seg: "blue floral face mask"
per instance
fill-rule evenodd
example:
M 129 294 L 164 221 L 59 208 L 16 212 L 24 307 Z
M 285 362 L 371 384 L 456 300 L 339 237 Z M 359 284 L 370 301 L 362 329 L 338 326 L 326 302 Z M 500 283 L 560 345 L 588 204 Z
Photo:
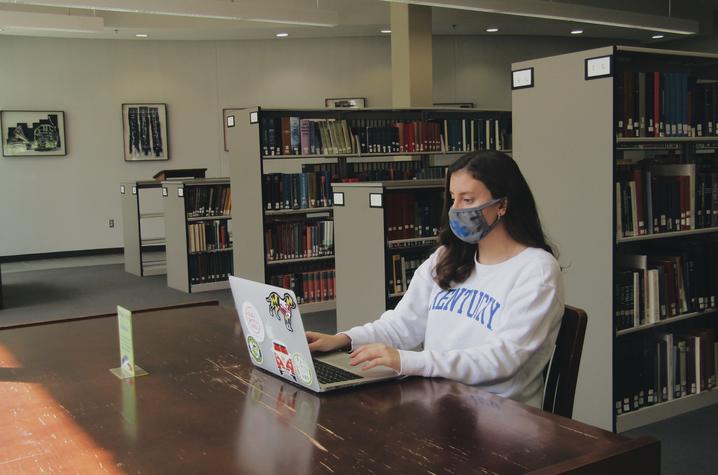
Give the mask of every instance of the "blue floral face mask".
M 506 198 L 497 198 L 477 207 L 460 209 L 450 208 L 448 213 L 449 217 L 449 226 L 456 237 L 465 242 L 471 244 L 476 244 L 493 230 L 500 220 L 500 214 L 492 224 L 488 224 L 483 214 L 482 210 L 498 203 Z

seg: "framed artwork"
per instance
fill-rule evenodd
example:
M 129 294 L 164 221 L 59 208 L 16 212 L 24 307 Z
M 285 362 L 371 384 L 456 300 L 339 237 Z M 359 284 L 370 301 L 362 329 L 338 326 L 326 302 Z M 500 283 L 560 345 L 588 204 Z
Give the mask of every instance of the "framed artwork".
M 6 157 L 42 156 L 66 156 L 65 124 L 63 111 L 29 111 L 5 110 L 0 112 L 0 129 L 2 133 L 2 154 Z
M 169 156 L 167 132 L 167 123 L 166 104 L 160 103 L 139 103 L 135 104 L 122 104 L 122 112 L 124 155 L 124 161 L 145 161 L 168 160 Z
M 325 101 L 325 108 L 366 108 L 366 98 L 326 98 Z

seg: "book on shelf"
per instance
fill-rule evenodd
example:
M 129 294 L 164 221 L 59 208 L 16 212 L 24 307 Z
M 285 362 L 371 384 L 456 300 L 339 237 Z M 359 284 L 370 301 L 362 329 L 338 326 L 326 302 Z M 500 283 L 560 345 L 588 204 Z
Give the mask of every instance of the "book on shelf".
M 424 261 L 425 257 L 412 257 L 400 254 L 392 254 L 390 257 L 392 268 L 390 279 L 387 281 L 388 285 L 387 292 L 390 294 L 402 294 L 407 291 L 416 270 Z
M 265 225 L 265 240 L 266 258 L 267 262 L 295 259 L 329 256 L 334 255 L 334 223 L 330 220 L 325 220 L 313 221 L 285 222 L 273 222 Z
M 718 117 L 718 81 L 703 79 L 684 73 L 649 71 L 638 72 L 632 71 L 618 71 L 616 80 L 615 121 L 617 137 L 705 137 L 718 135 L 716 124 Z
M 230 236 L 228 228 L 228 223 L 225 221 L 212 220 L 214 221 L 189 223 L 187 228 L 188 238 L 188 253 L 213 251 L 231 248 Z
M 336 273 L 333 267 L 316 268 L 316 266 L 301 266 L 293 272 L 286 272 L 269 275 L 268 280 L 269 284 L 293 290 L 300 304 L 335 300 L 336 289 L 335 280 Z
M 618 267 L 614 280 L 614 293 L 615 297 L 614 314 L 615 327 L 617 331 L 656 323 L 666 319 L 695 312 L 701 312 L 715 308 L 718 286 L 718 244 L 710 240 L 698 240 L 674 245 L 669 249 L 662 250 L 654 246 L 647 249 L 647 254 L 618 253 L 616 259 Z
M 385 193 L 385 209 L 386 237 L 387 241 L 403 240 L 424 237 L 432 237 L 437 236 L 441 222 L 442 208 L 442 190 L 432 191 L 420 193 L 410 191 L 393 191 Z
M 422 120 L 306 118 L 295 116 L 264 117 L 262 121 L 261 148 L 263 156 L 360 154 L 393 154 L 421 152 L 451 152 L 510 148 L 511 126 L 509 117 Z
M 368 161 L 366 162 L 346 163 L 310 164 L 303 167 L 305 172 L 314 171 L 325 171 L 329 173 L 331 182 L 358 182 L 424 179 L 444 179 L 446 174 L 446 166 L 427 166 L 420 161 Z
M 712 390 L 716 387 L 716 377 L 718 344 L 715 340 L 715 332 L 714 328 L 696 327 L 674 332 L 667 332 L 643 336 L 627 344 L 617 345 L 616 352 L 617 384 L 615 390 L 615 407 L 617 415 L 619 415 L 653 405 Z
M 330 190 L 331 176 L 328 171 L 309 172 L 289 174 L 273 173 L 263 175 L 263 183 L 262 192 L 263 206 L 265 210 L 303 209 L 328 207 L 332 205 L 332 196 Z
M 231 190 L 229 184 L 217 184 L 219 185 L 185 186 L 185 207 L 188 218 L 222 216 L 231 216 Z
M 618 239 L 629 237 L 708 228 L 718 225 L 718 194 L 712 185 L 718 174 L 703 169 L 695 164 L 654 164 L 650 165 L 618 165 L 615 184 L 615 201 L 616 231 Z
M 232 254 L 230 250 L 223 252 L 191 254 L 188 257 L 189 274 L 190 284 L 193 285 L 224 281 L 228 280 L 228 276 L 233 273 L 233 265 Z

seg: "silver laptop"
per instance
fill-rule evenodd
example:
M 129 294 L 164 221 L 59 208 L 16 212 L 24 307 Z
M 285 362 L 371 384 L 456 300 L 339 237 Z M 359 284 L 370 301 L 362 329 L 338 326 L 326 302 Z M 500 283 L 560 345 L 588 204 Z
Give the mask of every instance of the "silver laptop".
M 254 365 L 299 385 L 303 386 L 317 392 L 321 392 L 398 377 L 397 372 L 385 367 L 377 367 L 364 371 L 359 367 L 350 366 L 348 353 L 344 351 L 316 354 L 312 357 L 306 337 L 296 297 L 294 291 L 236 277 L 231 275 L 229 279 L 235 304 L 251 360 Z

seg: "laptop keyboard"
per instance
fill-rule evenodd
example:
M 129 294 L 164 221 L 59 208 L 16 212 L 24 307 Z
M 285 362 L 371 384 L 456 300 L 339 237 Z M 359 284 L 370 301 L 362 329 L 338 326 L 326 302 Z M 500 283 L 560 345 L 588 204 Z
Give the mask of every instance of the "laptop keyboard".
M 317 376 L 318 381 L 323 384 L 327 384 L 352 380 L 363 379 L 363 377 L 354 374 L 313 358 L 313 362 Z

